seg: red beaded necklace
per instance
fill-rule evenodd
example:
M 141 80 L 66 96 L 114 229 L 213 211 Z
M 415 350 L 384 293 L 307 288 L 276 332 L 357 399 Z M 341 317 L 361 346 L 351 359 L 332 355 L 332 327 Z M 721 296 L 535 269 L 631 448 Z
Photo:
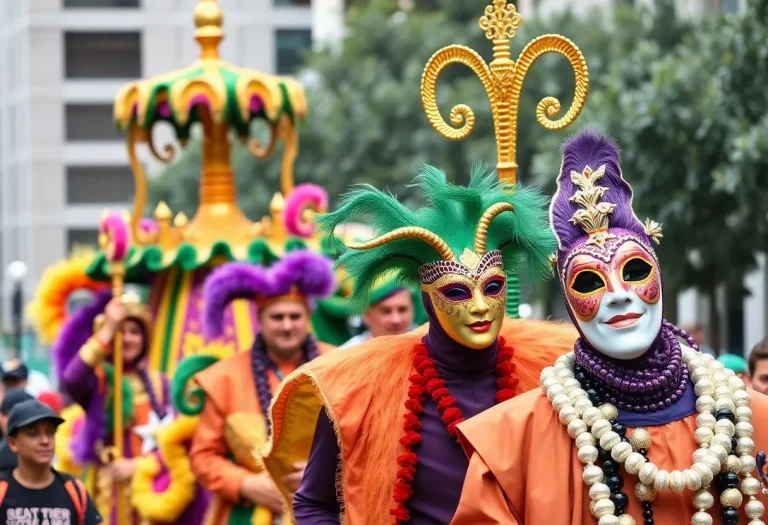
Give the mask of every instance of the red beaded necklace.
M 427 346 L 422 341 L 415 346 L 414 365 L 416 372 L 409 378 L 410 384 L 403 425 L 404 434 L 399 443 L 405 447 L 405 452 L 397 458 L 398 468 L 393 496 L 396 506 L 389 512 L 395 519 L 395 525 L 408 522 L 411 516 L 405 505 L 413 495 L 412 483 L 415 475 L 418 456 L 411 449 L 422 441 L 419 431 L 423 428 L 419 417 L 424 411 L 425 395 L 429 394 L 436 404 L 438 412 L 450 436 L 458 441 L 457 425 L 464 421 L 463 413 L 445 386 L 445 381 L 441 379 L 433 359 L 429 357 Z M 499 347 L 495 372 L 498 378 L 496 382 L 498 390 L 495 397 L 497 404 L 515 396 L 519 379 L 513 376 L 515 364 L 511 362 L 514 352 L 511 347 L 507 347 L 504 338 L 499 338 Z

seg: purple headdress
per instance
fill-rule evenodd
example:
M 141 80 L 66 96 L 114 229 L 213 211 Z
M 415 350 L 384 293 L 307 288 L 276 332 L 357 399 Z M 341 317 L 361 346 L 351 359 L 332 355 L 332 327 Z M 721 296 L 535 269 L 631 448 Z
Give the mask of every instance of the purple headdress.
M 562 278 L 571 258 L 580 253 L 586 253 L 608 262 L 617 248 L 629 239 L 642 244 L 655 258 L 655 253 L 651 246 L 651 241 L 658 243 L 661 236 L 661 228 L 659 224 L 649 220 L 643 225 L 632 210 L 632 189 L 622 176 L 618 148 L 610 138 L 587 129 L 567 140 L 562 149 L 563 160 L 557 183 L 557 191 L 550 206 L 550 222 L 558 241 L 557 264 Z
M 204 298 L 204 333 L 207 339 L 211 340 L 220 336 L 224 329 L 224 310 L 229 303 L 237 299 L 252 299 L 258 304 L 289 295 L 299 297 L 311 306 L 313 299 L 329 296 L 335 290 L 335 281 L 330 260 L 318 254 L 302 250 L 290 252 L 277 262 L 268 268 L 241 262 L 228 263 L 213 271 L 204 284 L 203 294 Z
M 54 366 L 59 384 L 62 383 L 64 371 L 69 363 L 78 353 L 81 348 L 93 334 L 94 321 L 98 315 L 102 314 L 112 296 L 112 289 L 106 289 L 98 292 L 89 303 L 77 311 L 63 326 L 60 334 L 52 348 L 52 354 Z

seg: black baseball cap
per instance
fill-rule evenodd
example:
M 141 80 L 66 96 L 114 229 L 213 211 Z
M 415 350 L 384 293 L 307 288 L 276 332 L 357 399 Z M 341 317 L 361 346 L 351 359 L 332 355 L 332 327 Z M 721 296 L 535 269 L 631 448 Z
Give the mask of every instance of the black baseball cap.
M 0 370 L 1 373 L 0 380 L 12 379 L 21 380 L 27 379 L 29 374 L 28 368 L 26 366 L 20 359 L 12 359 L 2 363 Z
M 6 392 L 0 405 L 0 414 L 8 415 L 15 406 L 25 401 L 34 400 L 34 397 L 21 388 L 16 388 Z
M 57 426 L 63 423 L 64 419 L 57 417 L 50 407 L 34 399 L 19 403 L 11 410 L 8 421 L 8 432 L 9 436 L 13 436 L 22 428 L 36 423 L 40 421 L 50 421 Z

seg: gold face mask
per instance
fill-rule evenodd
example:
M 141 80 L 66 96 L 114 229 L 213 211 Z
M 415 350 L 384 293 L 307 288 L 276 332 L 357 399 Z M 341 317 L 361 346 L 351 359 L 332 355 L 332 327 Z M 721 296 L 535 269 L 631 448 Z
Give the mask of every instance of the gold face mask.
M 506 277 L 501 265 L 501 253 L 497 251 L 489 252 L 481 259 L 467 250 L 462 256 L 462 264 L 449 261 L 441 261 L 425 265 L 420 268 L 422 290 L 428 294 L 438 321 L 445 332 L 455 341 L 464 346 L 474 349 L 485 349 L 496 341 L 502 326 L 506 303 Z

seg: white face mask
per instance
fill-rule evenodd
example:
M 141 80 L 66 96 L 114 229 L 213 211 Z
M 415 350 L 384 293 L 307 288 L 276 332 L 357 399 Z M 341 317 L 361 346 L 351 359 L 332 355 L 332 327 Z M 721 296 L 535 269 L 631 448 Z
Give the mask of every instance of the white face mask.
M 605 355 L 617 359 L 628 360 L 640 357 L 649 349 L 660 331 L 663 318 L 663 304 L 659 269 L 653 257 L 638 243 L 629 240 L 618 249 L 609 264 L 588 255 L 578 255 L 570 262 L 566 277 L 566 296 L 581 333 L 594 348 Z

